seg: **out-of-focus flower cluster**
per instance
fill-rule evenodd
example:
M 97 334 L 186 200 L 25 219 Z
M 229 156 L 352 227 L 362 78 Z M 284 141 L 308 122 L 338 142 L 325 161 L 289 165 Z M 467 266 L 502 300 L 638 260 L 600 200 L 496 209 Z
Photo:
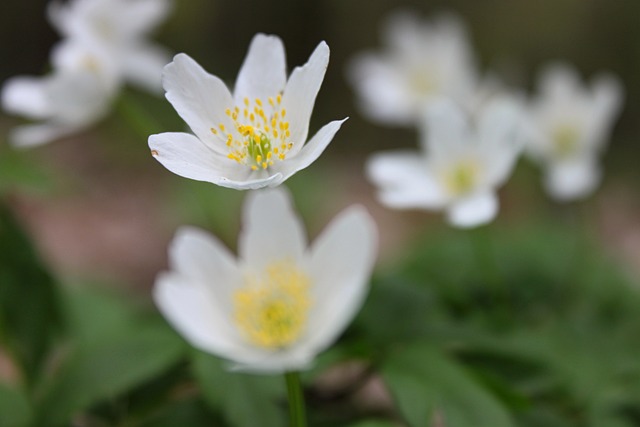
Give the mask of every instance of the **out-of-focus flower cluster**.
M 51 50 L 51 71 L 43 76 L 17 76 L 6 82 L 2 91 L 2 104 L 5 111 L 38 121 L 38 123 L 19 126 L 11 132 L 9 139 L 15 146 L 31 146 L 43 144 L 86 128 L 101 118 L 108 112 L 112 102 L 124 83 L 131 83 L 155 93 L 159 92 L 162 68 L 168 61 L 169 55 L 166 49 L 144 39 L 167 15 L 171 5 L 169 0 L 75 0 L 67 3 L 56 1 L 50 3 L 48 10 L 49 21 L 63 38 Z
M 508 89 L 491 74 L 492 78 L 482 78 L 478 71 L 464 25 L 456 16 L 446 15 L 427 23 L 411 13 L 403 12 L 390 17 L 383 32 L 387 46 L 385 51 L 362 54 L 354 59 L 349 69 L 349 76 L 358 94 L 363 113 L 373 120 L 390 125 L 415 126 L 420 130 L 420 151 L 387 152 L 374 155 L 367 167 L 368 176 L 377 185 L 380 202 L 394 208 L 445 209 L 450 224 L 462 227 L 471 227 L 491 221 L 499 211 L 495 190 L 506 181 L 521 152 L 526 152 L 544 171 L 545 188 L 552 197 L 559 200 L 572 200 L 588 196 L 600 182 L 599 156 L 605 145 L 621 104 L 622 94 L 621 85 L 613 75 L 603 75 L 596 78 L 590 88 L 582 84 L 577 74 L 569 65 L 555 64 L 547 67 L 540 77 L 537 95 L 528 100 L 522 90 Z

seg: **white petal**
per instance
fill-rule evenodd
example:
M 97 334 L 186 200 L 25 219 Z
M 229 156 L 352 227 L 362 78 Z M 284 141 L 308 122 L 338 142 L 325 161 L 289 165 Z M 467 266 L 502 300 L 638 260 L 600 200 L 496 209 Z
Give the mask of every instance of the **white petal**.
M 234 97 L 237 105 L 242 105 L 245 96 L 252 101 L 256 98 L 261 98 L 264 102 L 269 97 L 274 97 L 283 91 L 286 83 L 286 62 L 284 46 L 280 38 L 272 35 L 257 34 L 252 40 L 246 57 L 238 75 L 234 91 Z
M 162 86 L 162 71 L 165 65 L 170 61 L 170 57 L 168 53 L 165 49 L 155 45 L 146 44 L 142 44 L 124 52 L 122 60 L 123 71 L 129 81 L 153 93 L 160 93 Z
M 321 42 L 316 48 L 305 65 L 294 69 L 286 84 L 283 96 L 282 107 L 286 108 L 290 125 L 291 140 L 295 142 L 294 150 L 301 149 L 299 144 L 307 140 L 309 123 L 315 100 L 323 80 L 328 65 L 329 57 L 329 47 L 325 42 Z
M 378 235 L 375 223 L 366 210 L 360 206 L 352 206 L 337 216 L 318 237 L 311 248 L 309 273 L 312 279 L 314 303 L 308 323 L 306 336 L 298 345 L 301 350 L 307 349 L 311 352 L 318 352 L 329 346 L 344 330 L 361 307 L 368 290 L 369 280 L 377 253 Z
M 254 356 L 252 349 L 243 345 L 237 333 L 229 324 L 230 318 L 224 313 L 219 311 L 219 302 L 214 301 L 210 292 L 201 285 L 193 283 L 188 279 L 177 273 L 164 273 L 157 278 L 153 293 L 154 301 L 164 316 L 175 329 L 189 342 L 196 347 L 204 351 L 239 362 L 243 362 Z
M 209 182 L 229 188 L 240 189 L 256 189 L 271 185 L 282 180 L 281 174 L 260 177 L 249 168 L 215 152 L 196 137 L 190 134 L 177 132 L 151 135 L 149 139 L 149 146 L 154 157 L 170 171 L 184 177 L 196 180 Z
M 366 165 L 367 176 L 378 188 L 378 197 L 382 203 L 392 208 L 405 209 L 417 208 L 428 209 L 435 209 L 443 207 L 447 201 L 447 197 L 438 182 L 434 180 L 429 171 L 426 159 L 417 151 L 392 151 L 375 154 L 369 159 Z
M 19 126 L 11 130 L 9 134 L 9 141 L 13 146 L 22 148 L 38 146 L 72 134 L 80 130 L 78 127 L 51 123 L 47 123 Z
M 242 279 L 240 272 L 236 264 L 235 258 L 229 251 L 215 236 L 194 227 L 180 227 L 169 249 L 170 264 L 172 269 L 176 271 L 189 280 L 209 285 L 214 292 L 221 297 L 218 299 L 224 303 L 231 301 L 230 291 L 239 285 Z M 225 304 L 220 308 L 225 312 L 229 312 L 229 304 Z
M 286 160 L 275 164 L 273 170 L 282 174 L 283 181 L 287 179 L 297 172 L 307 167 L 312 163 L 320 156 L 331 141 L 341 126 L 347 119 L 344 119 L 331 122 L 321 128 L 314 136 L 311 140 L 307 142 L 299 152 L 295 155 L 290 153 Z
M 451 205 L 447 213 L 449 222 L 456 227 L 467 228 L 478 226 L 490 222 L 496 215 L 498 211 L 498 201 L 496 195 L 492 192 L 485 192 L 472 195 L 456 201 Z
M 400 73 L 396 66 L 378 55 L 365 53 L 358 56 L 352 61 L 348 69 L 348 76 L 351 83 L 357 90 L 360 98 L 359 105 L 364 114 L 375 120 L 384 123 L 402 125 L 413 125 L 418 117 L 414 103 L 406 92 L 405 76 Z
M 449 157 L 450 153 L 454 153 L 461 150 L 465 150 L 470 140 L 470 132 L 468 118 L 462 109 L 450 100 L 442 98 L 431 102 L 425 107 L 424 121 L 422 121 L 421 140 L 421 144 L 423 148 L 429 156 L 438 156 Z
M 549 165 L 545 178 L 545 186 L 549 194 L 555 199 L 561 201 L 567 201 L 585 198 L 594 191 L 601 181 L 601 172 L 595 161 L 591 159 L 572 159 L 571 161 L 559 162 Z
M 53 114 L 54 108 L 49 101 L 46 92 L 47 78 L 31 77 L 14 77 L 5 82 L 2 89 L 2 106 L 5 111 L 34 119 L 40 119 L 45 118 Z
M 492 187 L 500 185 L 507 179 L 511 172 L 528 136 L 528 131 L 520 105 L 508 99 L 498 99 L 485 107 L 478 124 L 478 136 L 480 144 L 481 154 L 485 161 L 487 174 L 486 179 L 486 184 Z
M 150 31 L 166 18 L 172 7 L 172 2 L 169 0 L 137 0 L 133 1 L 124 1 L 122 4 L 122 12 L 117 20 L 120 25 L 121 30 L 127 34 L 140 36 Z
M 547 66 L 541 73 L 539 86 L 543 95 L 554 99 L 573 98 L 575 93 L 580 92 L 581 83 L 580 78 L 575 69 L 566 63 L 554 63 Z
M 234 104 L 228 89 L 219 78 L 208 73 L 190 57 L 185 54 L 177 54 L 171 63 L 164 68 L 162 83 L 166 92 L 166 97 L 180 116 L 200 139 L 207 142 L 216 152 L 226 155 L 225 146 L 211 133 L 211 128 L 223 123 L 229 130 L 234 126 L 224 112 L 226 108 L 233 108 Z
M 248 193 L 243 210 L 243 228 L 239 238 L 238 248 L 240 259 L 251 269 L 261 270 L 269 263 L 286 259 L 290 259 L 296 262 L 300 260 L 306 248 L 306 236 L 303 224 L 293 209 L 290 194 L 281 187 Z

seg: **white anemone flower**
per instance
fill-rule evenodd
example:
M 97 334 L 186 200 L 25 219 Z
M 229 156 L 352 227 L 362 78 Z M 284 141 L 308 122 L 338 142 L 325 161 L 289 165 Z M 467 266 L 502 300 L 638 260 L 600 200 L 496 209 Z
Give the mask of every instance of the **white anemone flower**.
M 2 88 L 2 106 L 5 111 L 41 122 L 19 126 L 10 132 L 9 140 L 13 145 L 23 147 L 40 145 L 77 132 L 93 124 L 107 113 L 118 87 L 118 79 L 115 73 L 113 64 L 108 56 L 96 46 L 91 46 L 71 40 L 66 40 L 56 46 L 52 54 L 53 70 L 50 74 L 42 77 L 28 76 L 20 76 L 9 79 Z
M 171 7 L 170 0 L 73 0 L 67 3 L 56 1 L 50 3 L 48 13 L 50 22 L 66 39 L 83 40 L 100 45 L 109 52 L 123 79 L 153 92 L 160 92 L 162 69 L 170 60 L 170 56 L 166 49 L 145 39 L 147 35 L 165 19 Z
M 325 42 L 320 43 L 304 66 L 296 67 L 287 81 L 284 45 L 279 37 L 257 34 L 252 41 L 236 82 L 233 95 L 219 78 L 208 73 L 186 54 L 178 54 L 170 64 L 165 67 L 163 81 L 166 97 L 194 133 L 164 133 L 150 136 L 149 143 L 152 155 L 169 170 L 184 177 L 242 190 L 278 185 L 300 170 L 311 164 L 324 150 L 345 120 L 333 121 L 321 128 L 305 145 L 311 113 L 328 64 L 330 50 Z
M 386 206 L 399 209 L 445 210 L 450 224 L 463 228 L 477 226 L 491 221 L 499 211 L 496 189 L 507 180 L 521 150 L 523 134 L 523 123 L 518 103 L 513 99 L 501 98 L 488 102 L 472 123 L 467 114 L 451 101 L 435 101 L 428 106 L 422 126 L 421 151 L 399 150 L 375 154 L 367 163 L 368 178 L 378 187 L 378 198 Z
M 348 70 L 348 76 L 360 98 L 360 106 L 364 113 L 372 119 L 383 123 L 401 125 L 413 125 L 420 122 L 424 104 L 435 98 L 446 97 L 452 98 L 462 104 L 473 97 L 478 78 L 474 59 L 464 26 L 460 19 L 452 15 L 442 15 L 431 21 L 425 21 L 410 13 L 405 12 L 391 15 L 384 28 L 383 37 L 387 45 L 385 51 L 363 53 L 353 60 Z
M 545 168 L 545 186 L 547 191 L 554 199 L 565 201 L 578 199 L 586 197 L 597 187 L 601 180 L 599 157 L 606 146 L 614 120 L 620 111 L 622 100 L 622 87 L 617 78 L 608 74 L 599 76 L 594 79 L 590 88 L 584 86 L 575 70 L 566 65 L 557 64 L 547 67 L 541 76 L 538 97 L 531 104 L 531 120 L 535 133 L 527 148 L 531 157 Z
M 238 242 L 239 257 L 235 258 L 215 237 L 201 230 L 189 227 L 180 228 L 170 247 L 169 254 L 170 271 L 159 274 L 154 290 L 154 298 L 159 309 L 173 326 L 195 347 L 234 362 L 234 369 L 265 373 L 279 373 L 309 368 L 317 354 L 333 343 L 350 322 L 361 306 L 368 290 L 368 282 L 377 251 L 377 231 L 373 220 L 363 207 L 353 206 L 341 212 L 309 248 L 301 221 L 293 211 L 288 193 L 280 187 L 248 193 L 244 207 L 242 232 Z

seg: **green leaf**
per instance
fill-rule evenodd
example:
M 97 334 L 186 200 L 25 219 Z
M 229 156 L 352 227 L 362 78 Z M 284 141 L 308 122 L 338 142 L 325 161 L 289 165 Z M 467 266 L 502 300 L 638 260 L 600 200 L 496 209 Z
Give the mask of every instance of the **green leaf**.
M 7 207 L 0 201 L 0 275 L 0 342 L 4 344 L 16 363 L 21 369 L 28 384 L 32 385 L 36 380 L 56 333 L 62 326 L 62 318 L 56 286 L 52 277 L 36 254 L 29 240 L 16 221 Z
M 276 376 L 253 375 L 239 372 L 230 372 L 224 367 L 225 363 L 219 359 L 202 352 L 194 352 L 194 373 L 203 393 L 203 397 L 212 408 L 220 412 L 227 421 L 235 427 L 280 427 L 285 425 L 285 419 L 286 407 L 284 387 L 284 377 Z
M 45 389 L 43 397 L 37 407 L 40 425 L 57 426 L 66 423 L 73 414 L 104 399 L 112 398 L 131 389 L 136 386 L 157 376 L 177 363 L 184 354 L 185 347 L 183 341 L 164 325 L 149 325 L 145 326 L 132 327 L 128 335 L 116 337 L 105 341 L 78 348 L 67 357 L 59 371 Z
M 18 391 L 0 383 L 0 426 L 5 427 L 20 427 L 27 426 L 31 417 L 31 409 L 26 397 Z
M 457 427 L 512 427 L 513 423 L 508 413 L 500 402 L 478 384 L 461 366 L 430 346 L 420 343 L 401 348 L 382 365 L 382 375 L 397 403 L 400 410 L 412 427 L 429 427 L 434 420 L 442 418 L 445 424 Z

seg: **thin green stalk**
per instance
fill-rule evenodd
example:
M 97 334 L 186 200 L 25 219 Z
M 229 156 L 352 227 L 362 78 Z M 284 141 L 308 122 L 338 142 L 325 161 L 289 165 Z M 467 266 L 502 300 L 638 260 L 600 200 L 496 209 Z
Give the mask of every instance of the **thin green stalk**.
M 290 427 L 306 427 L 307 425 L 306 421 L 304 397 L 302 391 L 299 373 L 297 372 L 289 372 L 284 374 L 287 386 L 290 414 Z

